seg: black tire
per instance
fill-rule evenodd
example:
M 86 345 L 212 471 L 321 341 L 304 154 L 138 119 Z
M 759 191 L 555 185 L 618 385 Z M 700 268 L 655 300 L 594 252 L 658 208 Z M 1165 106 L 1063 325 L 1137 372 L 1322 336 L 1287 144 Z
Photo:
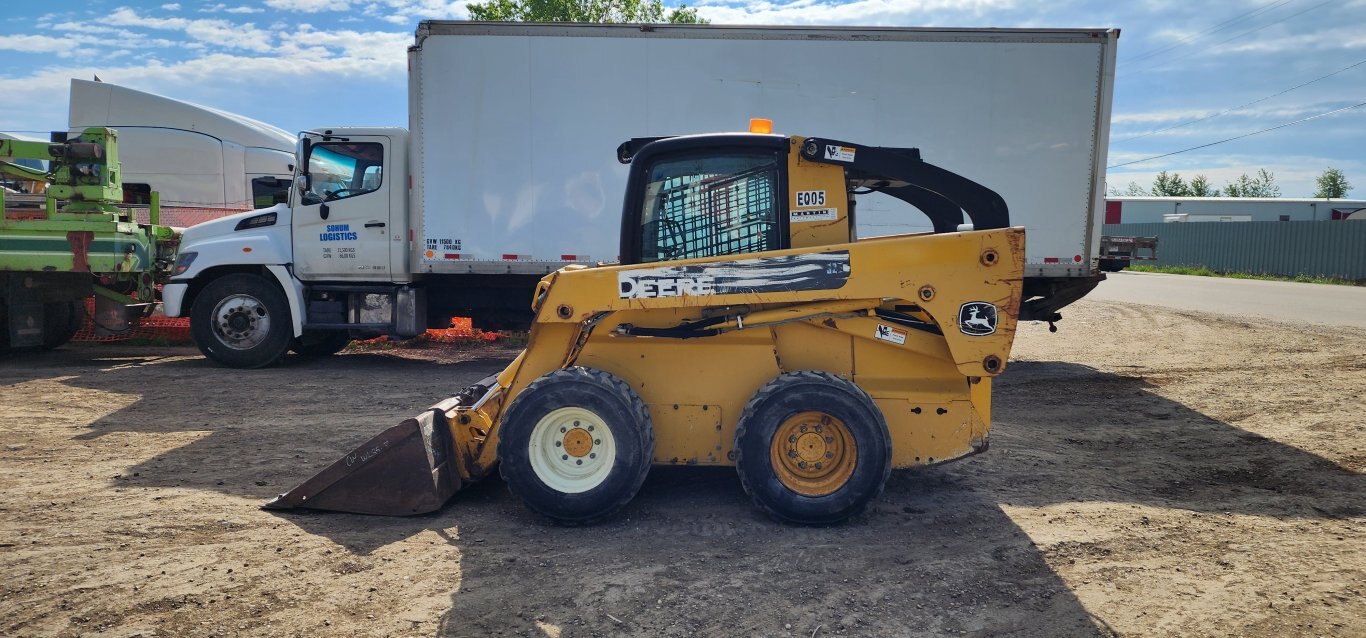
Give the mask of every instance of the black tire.
M 837 524 L 864 511 L 882 491 L 891 470 L 891 447 L 889 434 L 883 415 L 868 395 L 854 383 L 826 372 L 802 371 L 782 375 L 762 387 L 747 404 L 738 421 L 735 439 L 736 465 L 742 487 L 760 509 L 781 522 L 811 525 Z M 804 495 L 785 483 L 773 461 L 775 436 L 781 426 L 786 428 L 807 413 L 821 413 L 827 426 L 833 419 L 840 424 L 844 443 L 838 449 L 840 455 L 827 472 L 835 472 L 834 464 L 853 462 L 847 477 L 820 478 L 835 482 Z M 851 455 L 847 449 L 851 438 L 854 449 Z M 792 449 L 787 454 L 798 460 Z M 823 441 L 833 440 L 822 434 Z
M 84 299 L 77 301 L 50 303 L 44 305 L 43 350 L 48 350 L 56 348 L 68 343 L 80 329 L 84 315 Z
M 606 372 L 580 367 L 554 371 L 534 381 L 512 402 L 502 423 L 498 451 L 501 477 L 528 508 L 563 525 L 588 525 L 610 517 L 634 497 L 646 477 L 653 458 L 654 435 L 648 410 L 642 400 L 625 382 Z M 572 463 L 586 460 L 603 474 L 598 479 L 584 479 L 585 490 L 574 492 L 570 480 L 555 473 L 580 471 Z M 594 420 L 608 430 L 614 455 L 610 463 L 593 456 L 591 450 L 605 450 L 604 439 L 588 433 Z M 588 436 L 592 448 L 574 450 L 575 454 L 552 452 L 548 444 L 532 445 L 537 441 L 547 443 L 547 436 L 558 439 L 554 446 L 570 453 L 572 431 Z M 564 427 L 556 427 L 558 418 L 572 419 L 573 410 L 559 411 L 564 408 L 586 411 L 589 425 L 577 420 L 567 421 Z M 559 486 L 550 484 L 563 479 Z
M 291 341 L 290 350 L 302 356 L 313 357 L 323 357 L 335 354 L 345 348 L 352 340 L 349 331 L 343 330 L 305 330 L 301 337 L 296 337 Z
M 191 311 L 191 334 L 200 351 L 211 360 L 233 368 L 259 368 L 274 364 L 284 356 L 293 340 L 291 319 L 287 301 L 282 291 L 271 281 L 254 274 L 238 273 L 224 276 L 209 283 L 196 296 Z M 231 318 L 216 320 L 215 312 L 222 314 L 227 309 Z M 225 306 L 235 302 L 241 304 L 232 309 Z M 233 335 L 244 335 L 251 337 L 234 339 Z

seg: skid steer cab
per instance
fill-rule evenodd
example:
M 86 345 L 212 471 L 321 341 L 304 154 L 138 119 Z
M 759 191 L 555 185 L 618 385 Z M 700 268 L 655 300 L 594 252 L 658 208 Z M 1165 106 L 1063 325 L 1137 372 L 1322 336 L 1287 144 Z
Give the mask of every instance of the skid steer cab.
M 734 466 L 753 503 L 779 521 L 833 525 L 863 511 L 880 493 L 891 469 L 949 461 L 988 448 L 991 379 L 1004 371 L 1015 332 L 1022 287 L 1024 230 L 1010 227 L 1006 203 L 989 188 L 923 161 L 916 149 L 868 147 L 836 140 L 752 133 L 633 139 L 619 146 L 619 159 L 630 166 L 621 224 L 620 263 L 594 267 L 570 266 L 542 279 L 531 303 L 535 314 L 527 348 L 505 369 L 378 435 L 307 482 L 265 504 L 274 510 L 298 507 L 387 515 L 418 514 L 438 509 L 463 485 L 486 477 L 494 468 L 527 507 L 563 524 L 589 524 L 611 516 L 633 498 L 652 465 Z M 853 229 L 857 198 L 868 193 L 883 193 L 912 204 L 930 218 L 935 232 L 857 240 Z M 959 232 L 966 212 L 973 229 Z

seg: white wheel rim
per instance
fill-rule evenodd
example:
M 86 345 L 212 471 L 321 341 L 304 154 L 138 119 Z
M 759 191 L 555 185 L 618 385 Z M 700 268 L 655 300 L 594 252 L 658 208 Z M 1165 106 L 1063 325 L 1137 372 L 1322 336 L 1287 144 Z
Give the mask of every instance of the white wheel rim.
M 616 446 L 610 430 L 599 416 L 589 410 L 578 407 L 565 407 L 554 410 L 542 418 L 534 427 L 528 444 L 530 464 L 537 477 L 547 486 L 562 493 L 582 493 L 599 486 L 611 472 L 616 456 Z
M 249 350 L 257 346 L 265 340 L 270 330 L 270 317 L 264 304 L 253 296 L 242 294 L 234 294 L 224 298 L 215 305 L 212 317 L 212 328 L 219 341 L 228 347 L 237 350 Z

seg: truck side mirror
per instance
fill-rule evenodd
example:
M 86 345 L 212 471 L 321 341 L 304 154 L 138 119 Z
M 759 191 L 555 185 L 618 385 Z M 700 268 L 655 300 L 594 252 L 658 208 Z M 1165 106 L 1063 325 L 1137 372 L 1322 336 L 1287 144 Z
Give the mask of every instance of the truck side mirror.
M 298 192 L 302 196 L 309 192 L 310 180 L 310 176 L 304 172 L 295 176 L 294 181 L 294 185 Z

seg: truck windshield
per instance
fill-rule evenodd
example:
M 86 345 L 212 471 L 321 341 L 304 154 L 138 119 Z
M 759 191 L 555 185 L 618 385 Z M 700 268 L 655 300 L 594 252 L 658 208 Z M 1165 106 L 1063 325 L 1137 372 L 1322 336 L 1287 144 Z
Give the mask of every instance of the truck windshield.
M 362 195 L 379 189 L 382 182 L 383 162 L 383 145 L 376 143 L 348 143 L 325 143 L 313 145 L 309 158 L 308 170 L 310 177 L 309 191 L 303 196 L 306 203 L 329 201 Z

